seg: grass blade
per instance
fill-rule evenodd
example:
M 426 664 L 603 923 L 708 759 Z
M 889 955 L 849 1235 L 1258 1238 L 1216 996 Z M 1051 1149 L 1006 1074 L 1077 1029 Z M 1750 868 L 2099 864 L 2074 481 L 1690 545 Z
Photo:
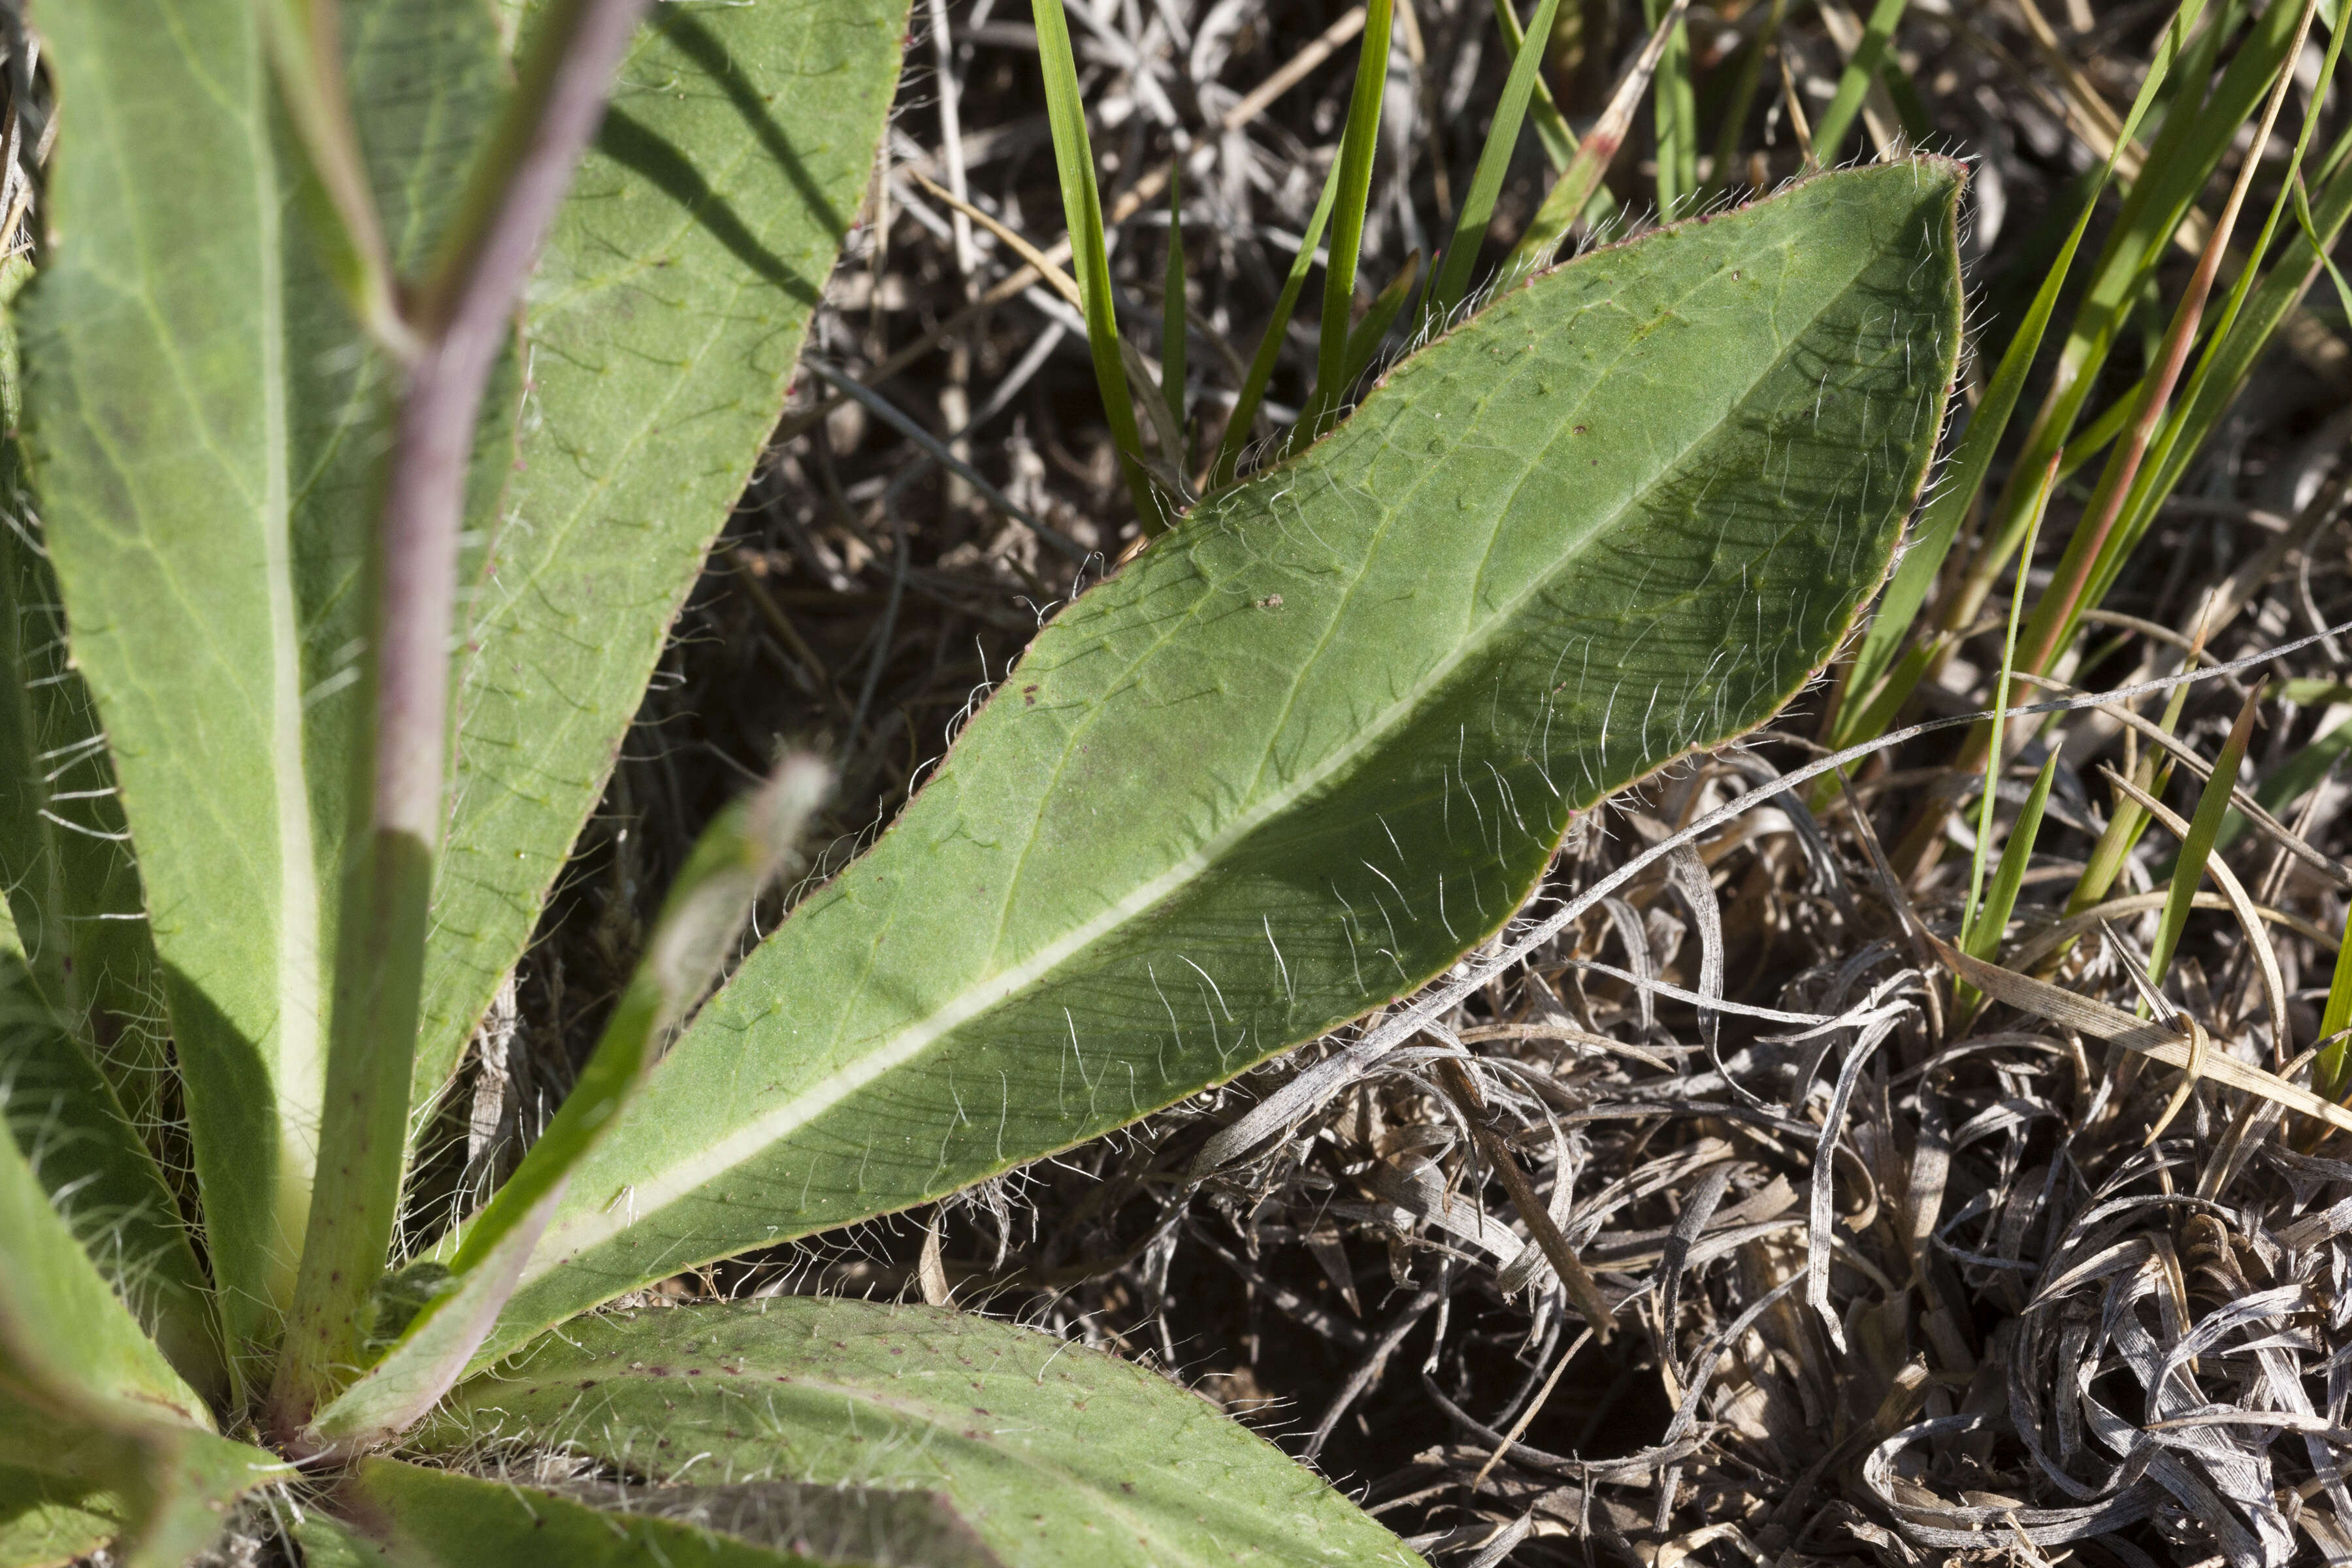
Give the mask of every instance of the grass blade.
M 1843 70 L 1833 99 L 1812 131 L 1813 156 L 1824 165 L 1835 164 L 1842 144 L 1859 112 L 1867 89 L 1877 78 L 1894 32 L 1906 6 L 1908 0 L 1877 0 L 1859 43 Z
M 1679 14 L 1661 11 L 1661 0 L 1643 0 L 1644 24 L 1664 34 L 1666 40 L 1655 67 L 1654 101 L 1657 201 L 1661 218 L 1672 219 L 1696 191 L 1696 110 L 1692 81 L 1692 59 L 1686 24 Z
M 1262 335 L 1221 440 L 1206 490 L 1213 494 L 1234 482 L 1237 466 L 1285 340 L 1287 327 L 1335 202 L 1341 169 L 1335 158 L 1266 329 Z
M 1731 188 L 1730 172 L 1761 80 L 1765 58 L 1773 51 L 1787 12 L 1789 0 L 1772 0 L 1765 20 L 1742 54 L 1738 72 L 1721 122 L 1711 171 L 1714 186 L 1722 191 Z
M 1393 0 L 1370 0 L 1339 156 L 1322 314 L 1315 397 L 1324 404 L 1339 396 L 1345 381 L 1346 351 L 1352 311 L 1354 284 L 1377 142 L 1382 95 L 1385 89 Z M 1307 440 L 1318 437 L 1321 431 L 1307 426 Z
M 1038 0 L 1033 10 L 1039 59 L 1066 224 L 1072 245 L 1072 270 L 1084 294 L 1088 344 L 1099 394 L 1139 521 L 1147 535 L 1164 531 L 1173 518 L 1140 461 L 1141 437 L 1119 347 L 1101 204 L 1063 0 Z
M 2226 10 L 2187 50 L 2177 76 L 2182 85 L 2147 157 L 2147 174 L 2135 182 L 2097 258 L 2063 344 L 2051 384 L 2028 431 L 2018 462 L 1993 508 L 1994 520 L 1958 592 L 1943 606 L 1939 623 L 1948 628 L 1969 623 L 2022 536 L 2024 486 L 2051 451 L 2071 441 L 2074 422 L 2102 374 L 2114 343 L 2172 244 L 2204 221 L 2193 204 L 2272 89 L 2299 22 L 2293 7 L 2273 5 L 2257 21 L 2208 99 L 2195 95 L 2237 13 Z
M 1528 113 L 1555 173 L 1565 172 L 1578 151 L 1578 140 L 1560 112 L 1549 86 L 1538 68 L 1535 76 Z M 1493 8 L 1503 40 L 1516 58 L 1526 37 L 1511 0 L 1496 0 Z
M 1899 688 L 1889 687 L 1890 702 L 1874 700 L 1872 690 L 1889 669 L 1936 581 L 1961 524 L 1984 484 L 2101 195 L 2116 170 L 2112 155 L 2084 197 L 2074 226 L 2035 293 L 1950 461 L 1949 477 L 1920 520 L 1913 546 L 1903 557 L 1857 652 L 1831 734 L 1833 745 L 1849 746 L 1882 731 L 1927 666 Z M 2158 45 L 2117 145 L 2127 144 L 2161 89 L 2205 2 L 2185 0 Z M 1864 713 L 1884 710 L 1874 726 L 1864 723 Z
M 2313 1073 L 2315 1090 L 2333 1102 L 2344 1100 L 2352 1074 L 2347 1071 L 2347 1047 L 2352 1047 L 2352 910 L 2347 910 L 2346 932 L 2338 948 L 2320 1025 L 2320 1045 Z
M 2248 746 L 2263 692 L 2259 683 L 2244 702 L 2201 793 L 2176 864 L 2148 963 L 2151 980 L 2160 984 L 2177 948 L 2223 820 Z
M 1588 206 L 1631 127 L 1634 111 L 1667 47 L 1671 30 L 1681 23 L 1688 0 L 1676 0 L 1616 85 L 1605 110 L 1581 141 L 1575 162 L 1555 183 L 1507 262 L 1503 276 L 1506 282 L 1546 267 L 1561 239 Z
M 1340 378 L 1327 387 L 1318 384 L 1289 437 L 1292 451 L 1308 443 L 1309 433 L 1332 423 L 1350 392 L 1370 367 L 1380 346 L 1421 278 L 1421 253 L 1416 249 L 1376 297 L 1362 318 L 1349 330 Z
M 2033 548 L 2057 476 L 2061 456 L 2053 454 L 2036 493 L 2035 504 L 2025 546 L 2020 557 L 1992 707 L 1998 716 L 2008 708 L 2019 626 Z M 1963 910 L 1963 933 L 1973 929 L 1984 881 L 1985 863 L 1991 835 L 1997 783 L 2000 770 L 2006 720 L 1998 718 L 1992 723 L 1992 742 L 1987 751 L 1969 896 Z
M 2255 135 L 2186 291 L 2175 311 L 2157 363 L 2120 444 L 2112 451 L 2090 505 L 2071 538 L 2050 588 L 2040 598 L 2027 636 L 2021 666 L 2035 673 L 2044 672 L 2073 631 L 2081 610 L 2090 603 L 2088 590 L 2171 395 L 2185 367 L 2196 329 L 2260 159 L 2293 79 L 2292 68 L 2283 64 Z M 2295 59 L 2315 10 L 2316 0 L 2305 0 L 2294 40 L 2284 59 Z
M 1989 962 L 1995 960 L 2015 904 L 2046 807 L 2060 757 L 2060 748 L 2053 746 L 2014 825 L 1981 909 L 1963 937 L 1962 947 L 1972 955 Z
M 1439 323 L 1446 322 L 1464 296 L 1539 75 L 1544 43 L 1549 38 L 1559 0 L 1538 0 L 1528 34 L 1535 43 L 1519 42 L 1484 147 L 1429 297 L 1426 317 Z M 1510 0 L 1497 0 L 1501 13 L 1508 14 Z
M 1173 427 L 1180 433 L 1185 428 L 1185 391 L 1187 374 L 1187 279 L 1181 215 L 1182 164 L 1181 159 L 1171 169 L 1169 191 L 1169 220 L 1161 333 L 1161 393 Z M 1169 463 L 1181 472 L 1185 467 L 1185 456 L 1180 449 L 1166 453 Z

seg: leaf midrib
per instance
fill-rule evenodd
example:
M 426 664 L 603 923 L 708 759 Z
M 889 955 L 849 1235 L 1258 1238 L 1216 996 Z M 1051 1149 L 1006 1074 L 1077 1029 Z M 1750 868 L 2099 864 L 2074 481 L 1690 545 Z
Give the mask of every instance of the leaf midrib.
M 278 837 L 279 902 L 276 948 L 276 1047 L 280 1153 L 277 1217 L 282 1240 L 271 1271 L 281 1301 L 290 1296 L 294 1249 L 306 1226 L 324 1097 L 324 1068 L 320 1050 L 320 897 L 305 756 L 301 624 L 294 576 L 290 468 L 293 461 L 287 401 L 288 331 L 280 177 L 265 105 L 271 87 L 267 70 L 260 68 L 246 123 L 253 151 L 259 237 L 258 309 L 261 316 L 264 488 L 261 513 L 271 639 L 270 763 Z
M 1172 897 L 1268 820 L 1341 775 L 1402 722 L 1465 661 L 1475 640 L 1465 637 L 1356 736 L 1289 786 L 1271 792 L 1182 859 L 1019 963 L 994 972 L 804 1089 L 654 1175 L 627 1184 L 606 1204 L 551 1226 L 520 1278 L 523 1287 L 740 1166 L 879 1078 L 915 1060 L 961 1025 L 1020 994 L 1072 956 Z M 1722 426 L 1874 258 L 1865 253 L 1839 289 L 1824 289 L 1799 325 L 1780 332 L 1780 343 L 1720 416 L 1694 435 L 1607 519 L 1597 521 L 1580 542 L 1487 616 L 1488 627 L 1504 625 L 1590 542 L 1599 539 Z M 1433 474 L 1424 474 L 1398 501 L 1387 507 L 1368 559 L 1389 526 Z M 1130 672 L 1189 620 L 1194 610 L 1171 626 L 1129 665 Z M 1524 465 L 1520 485 L 1540 467 L 1539 457 Z M 1695 283 L 1682 300 L 1717 279 L 1712 273 Z M 1596 375 L 1586 403 L 1608 376 Z M 1481 409 L 1496 394 L 1491 388 L 1480 401 Z

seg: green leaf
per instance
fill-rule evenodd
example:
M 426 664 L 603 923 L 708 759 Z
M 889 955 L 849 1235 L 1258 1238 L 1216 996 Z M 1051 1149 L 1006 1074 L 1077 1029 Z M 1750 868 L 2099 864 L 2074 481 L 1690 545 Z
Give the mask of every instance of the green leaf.
M 1339 432 L 1291 462 L 1222 495 L 1048 625 L 921 793 L 867 856 L 801 905 L 699 1015 L 611 1136 L 583 1163 L 491 1346 L 500 1352 L 585 1307 L 701 1261 L 915 1204 L 1127 1122 L 1415 989 L 1516 912 L 1578 810 L 1692 747 L 1716 743 L 1759 724 L 1822 664 L 1880 577 L 1934 445 L 1958 341 L 1955 166 L 1932 159 L 1821 177 L 1755 206 L 1588 256 L 1515 291 L 1391 373 Z
M 0 1142 L 0 1462 L 108 1487 L 126 1500 L 129 1568 L 173 1568 L 212 1542 L 227 1505 L 241 1492 L 282 1476 L 289 1468 L 269 1454 L 214 1436 L 210 1411 L 149 1339 L 53 1205 L 33 1163 L 11 1137 Z
M 120 1500 L 91 1483 L 13 1467 L 0 1466 L 0 1568 L 49 1568 L 84 1557 L 122 1531 L 126 1522 Z
M 682 602 L 780 415 L 804 327 L 862 201 L 898 75 L 906 0 L 841 0 L 839 4 L 656 8 L 619 76 L 611 110 L 546 244 L 525 312 L 530 389 L 494 544 L 481 558 L 455 679 L 458 717 L 449 832 L 439 859 L 413 1101 L 420 1116 L 444 1089 L 492 996 L 520 954 L 571 847 L 597 799 Z
M 750 1487 L 698 1487 L 667 1494 L 642 1488 L 577 1484 L 554 1490 L 382 1459 L 359 1463 L 330 1500 L 341 1518 L 306 1523 L 300 1533 L 313 1568 L 368 1568 L 389 1563 L 410 1568 L 496 1563 L 507 1568 L 779 1568 L 787 1564 L 919 1564 L 923 1568 L 996 1568 L 992 1557 L 973 1552 L 969 1531 L 922 1493 L 814 1495 Z
M 122 1110 L 113 1089 L 77 1042 L 36 998 L 19 958 L 0 955 L 0 1103 L 17 1147 L 97 1269 L 184 1378 L 208 1398 L 225 1400 L 230 1391 L 208 1288 L 170 1187 Z
M 38 540 L 38 513 L 16 433 L 25 418 L 15 306 L 33 268 L 19 256 L 0 264 L 0 501 L 8 521 L 0 531 L 0 877 L 5 879 L 11 917 L 34 984 L 103 1071 L 135 1126 L 159 1131 L 164 1115 L 169 1068 L 154 955 L 111 765 L 83 678 L 69 657 L 56 578 Z
M 0 1386 L 25 1399 L 105 1402 L 209 1431 L 213 1419 L 205 1403 L 172 1366 L 88 1253 L 67 1218 L 58 1211 L 37 1164 L 54 1152 L 55 1141 L 36 1137 L 30 1149 L 20 1148 L 16 1138 L 0 1139 Z M 18 1112 L 12 1098 L 8 1114 L 13 1124 Z
M 465 1386 L 419 1439 L 428 1448 L 461 1447 L 492 1433 L 556 1442 L 663 1481 L 702 1455 L 693 1475 L 942 1493 L 1011 1568 L 1181 1568 L 1239 1561 L 1290 1564 L 1415 1564 L 1421 1559 L 1328 1484 L 1203 1399 L 1155 1373 L 1045 1334 L 952 1311 L 817 1298 L 779 1300 L 616 1315 L 580 1322 L 514 1372 Z
M 110 742 L 181 1068 L 209 1248 L 233 1344 L 249 1350 L 273 1338 L 305 1222 L 320 1105 L 329 955 L 346 830 L 361 572 L 386 405 L 386 367 L 360 333 L 302 217 L 310 178 L 278 108 L 255 8 L 245 0 L 132 0 L 121 5 L 61 6 L 43 18 L 67 110 L 49 185 L 60 243 L 27 300 L 25 337 L 33 467 L 75 653 Z M 474 0 L 366 0 L 342 8 L 353 112 L 397 262 L 410 262 L 431 237 L 498 85 L 497 27 Z

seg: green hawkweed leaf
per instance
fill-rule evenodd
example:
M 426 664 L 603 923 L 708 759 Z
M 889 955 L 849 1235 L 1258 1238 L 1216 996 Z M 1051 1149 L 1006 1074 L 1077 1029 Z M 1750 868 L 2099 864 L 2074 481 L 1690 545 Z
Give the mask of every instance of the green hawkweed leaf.
M 194 1390 L 216 1402 L 231 1392 L 208 1289 L 172 1191 L 109 1082 L 79 1042 L 38 996 L 18 954 L 7 950 L 15 935 L 0 919 L 0 1113 L 37 1183 L 103 1279 Z
M 422 1109 L 445 1087 L 499 984 L 520 956 L 574 839 L 595 804 L 683 599 L 780 416 L 804 328 L 860 208 L 897 79 L 907 0 L 844 0 L 839 5 L 657 5 L 618 75 L 607 117 L 547 241 L 524 310 L 529 385 L 516 457 L 491 546 L 479 560 L 455 678 L 458 721 L 449 834 L 437 868 L 413 1103 Z
M 256 7 L 241 0 L 133 0 L 127 5 L 61 5 L 43 17 L 62 109 L 49 190 L 58 243 L 23 312 L 30 465 L 74 653 L 110 751 L 184 1089 L 208 1250 L 232 1345 L 247 1353 L 274 1338 L 305 1225 L 320 1114 L 336 894 L 345 857 L 363 605 L 360 586 L 390 403 L 390 369 L 353 319 L 306 218 L 317 192 L 278 101 Z M 497 21 L 478 0 L 353 0 L 340 8 L 352 112 L 394 263 L 412 268 L 427 254 L 501 90 Z M 511 465 L 511 400 L 483 425 L 492 488 Z
M 1416 989 L 1515 914 L 1580 810 L 1690 749 L 1736 737 L 1766 719 L 1828 658 L 1885 569 L 1935 444 L 1958 342 L 1955 165 L 1927 159 L 1820 177 L 1759 205 L 1587 256 L 1512 292 L 1390 374 L 1341 429 L 1298 458 L 1218 497 L 1047 626 L 907 810 L 867 855 L 802 904 L 701 1010 L 612 1134 L 584 1159 L 485 1353 L 500 1353 L 578 1310 L 698 1262 L 913 1205 L 1115 1128 Z
M 788 1298 L 585 1319 L 499 1375 L 468 1383 L 418 1436 L 425 1448 L 466 1448 L 489 1437 L 562 1445 L 662 1482 L 704 1454 L 691 1475 L 940 1495 L 1007 1568 L 1192 1568 L 1238 1561 L 1286 1564 L 1413 1565 L 1422 1560 L 1326 1482 L 1204 1399 L 1154 1372 L 1031 1330 L 950 1311 L 833 1299 Z

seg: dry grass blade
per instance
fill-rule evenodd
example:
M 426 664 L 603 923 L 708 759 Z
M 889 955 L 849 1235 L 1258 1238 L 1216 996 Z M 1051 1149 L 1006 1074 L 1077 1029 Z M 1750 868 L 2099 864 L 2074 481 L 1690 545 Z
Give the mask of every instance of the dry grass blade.
M 1974 959 L 1929 933 L 1927 938 L 1943 962 L 1958 975 L 1998 1001 L 2148 1057 L 2166 1065 L 2186 1069 L 2196 1058 L 2189 1037 L 2168 1025 L 2147 1022 L 2119 1009 L 2005 968 Z M 2224 1053 L 2204 1058 L 2204 1074 L 2213 1081 L 2259 1096 L 2341 1130 L 2352 1131 L 2352 1112 L 2268 1071 L 2239 1062 Z

